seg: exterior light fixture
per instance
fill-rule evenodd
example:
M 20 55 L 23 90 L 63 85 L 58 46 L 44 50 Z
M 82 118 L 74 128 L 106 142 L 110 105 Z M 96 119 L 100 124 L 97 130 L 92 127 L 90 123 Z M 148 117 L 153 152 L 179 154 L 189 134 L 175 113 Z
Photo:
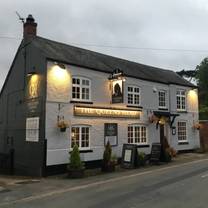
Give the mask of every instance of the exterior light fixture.
M 111 75 L 107 78 L 110 80 L 119 80 L 126 81 L 125 77 L 124 79 L 124 75 L 123 71 L 120 70 L 120 69 L 116 69 L 111 73 L 113 74 L 109 74 Z
M 63 63 L 55 62 L 53 63 L 58 66 L 62 69 L 66 69 L 66 67 Z
M 36 69 L 35 71 L 35 67 L 33 67 L 32 70 L 27 73 L 27 76 L 31 76 L 37 74 Z

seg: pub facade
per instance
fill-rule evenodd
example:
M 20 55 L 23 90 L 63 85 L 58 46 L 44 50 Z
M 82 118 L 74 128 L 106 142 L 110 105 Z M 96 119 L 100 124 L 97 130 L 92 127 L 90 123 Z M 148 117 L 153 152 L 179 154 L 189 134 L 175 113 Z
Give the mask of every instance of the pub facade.
M 136 144 L 139 151 L 150 154 L 152 143 L 161 143 L 165 137 L 170 145 L 178 151 L 191 150 L 199 147 L 199 133 L 196 127 L 198 123 L 198 99 L 196 86 L 183 79 L 174 72 L 121 59 L 60 43 L 37 36 L 36 31 L 37 24 L 30 14 L 24 26 L 24 37 L 16 55 L 1 92 L 0 97 L 0 152 L 5 152 L 14 149 L 14 169 L 17 174 L 38 175 L 45 175 L 60 168 L 65 168 L 69 161 L 69 152 L 76 143 L 79 147 L 82 159 L 87 164 L 92 164 L 102 160 L 105 143 L 109 141 L 112 147 L 113 154 L 121 158 L 123 144 Z

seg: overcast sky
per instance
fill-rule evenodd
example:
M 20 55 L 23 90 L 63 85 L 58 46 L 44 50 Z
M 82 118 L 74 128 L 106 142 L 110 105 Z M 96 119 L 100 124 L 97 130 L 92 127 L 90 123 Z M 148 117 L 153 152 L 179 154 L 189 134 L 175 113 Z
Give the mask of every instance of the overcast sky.
M 22 26 L 17 17 L 14 11 L 18 11 L 23 17 L 27 17 L 28 14 L 32 14 L 38 24 L 38 35 L 50 39 L 70 44 L 84 44 L 79 47 L 81 47 L 146 64 L 173 70 L 177 71 L 182 69 L 193 70 L 200 63 L 202 59 L 208 55 L 208 52 L 201 52 L 158 50 L 134 49 L 136 48 L 175 49 L 208 50 L 208 0 L 105 0 L 37 0 L 32 1 L 26 0 L 1 0 L 0 5 L 0 44 L 1 48 L 0 53 L 0 88 L 2 86 L 11 64 L 18 46 L 22 38 Z M 86 46 L 85 44 L 93 45 L 114 46 L 116 47 L 104 47 Z M 13 37 L 11 39 L 4 37 Z

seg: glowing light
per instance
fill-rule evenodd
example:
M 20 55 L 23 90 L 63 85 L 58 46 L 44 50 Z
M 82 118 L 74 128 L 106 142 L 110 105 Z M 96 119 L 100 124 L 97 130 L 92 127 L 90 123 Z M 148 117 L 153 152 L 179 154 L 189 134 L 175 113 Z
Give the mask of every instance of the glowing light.
M 141 112 L 140 111 L 124 109 L 117 109 L 103 108 L 87 107 L 75 106 L 74 110 L 74 114 L 77 116 L 84 116 L 101 117 L 110 117 L 131 118 L 135 118 L 139 119 L 140 117 Z
M 67 71 L 64 69 L 63 69 L 57 65 L 53 67 L 51 72 L 53 75 L 55 79 L 60 80 L 64 80 L 67 75 Z
M 29 96 L 30 98 L 34 98 L 38 97 L 39 80 L 39 76 L 36 74 L 33 75 L 32 74 L 28 83 Z

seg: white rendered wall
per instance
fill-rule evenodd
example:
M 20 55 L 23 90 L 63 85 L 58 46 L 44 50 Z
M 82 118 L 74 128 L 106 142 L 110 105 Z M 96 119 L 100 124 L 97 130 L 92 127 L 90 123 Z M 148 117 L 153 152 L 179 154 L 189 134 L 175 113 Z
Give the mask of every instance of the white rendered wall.
M 57 127 L 57 115 L 64 115 L 65 120 L 69 122 L 70 126 L 81 124 L 90 125 L 90 149 L 94 152 L 85 153 L 81 153 L 81 157 L 85 161 L 97 160 L 102 159 L 104 148 L 104 123 L 118 123 L 118 146 L 112 148 L 114 153 L 119 157 L 121 157 L 122 145 L 127 142 L 127 125 L 136 123 L 141 124 L 145 124 L 147 128 L 148 138 L 148 143 L 151 146 L 146 148 L 141 148 L 141 152 L 150 153 L 152 142 L 160 142 L 159 129 L 156 129 L 156 125 L 149 122 L 149 117 L 153 111 L 158 111 L 158 94 L 158 90 L 165 90 L 167 94 L 166 99 L 167 107 L 172 113 L 176 112 L 176 92 L 177 86 L 171 85 L 170 87 L 167 85 L 145 81 L 133 78 L 127 77 L 124 86 L 124 94 L 127 95 L 127 85 L 135 85 L 140 87 L 141 91 L 141 105 L 143 108 L 140 119 L 102 118 L 79 117 L 73 115 L 73 107 L 75 104 L 71 103 L 71 80 L 72 76 L 81 76 L 89 78 L 91 80 L 92 92 L 92 106 L 113 107 L 119 107 L 126 108 L 127 102 L 127 97 L 125 95 L 124 103 L 122 104 L 110 104 L 111 100 L 111 96 L 110 87 L 108 79 L 109 74 L 67 65 L 66 72 L 64 72 L 64 80 L 60 81 L 54 79 L 54 75 L 52 69 L 53 63 L 48 63 L 47 90 L 46 115 L 46 128 L 47 150 L 47 165 L 67 164 L 69 160 L 70 134 L 70 128 L 68 128 L 66 132 L 61 133 Z M 193 114 L 195 116 L 194 119 L 198 120 L 197 114 L 198 110 L 198 104 L 193 104 L 186 109 L 191 112 L 181 114 L 174 123 L 175 127 L 178 118 L 188 121 L 188 133 L 189 145 L 178 145 L 177 134 L 174 136 L 171 132 L 170 128 L 167 124 L 167 133 L 168 139 L 171 145 L 178 150 L 181 149 L 190 149 L 199 145 L 199 140 L 198 131 L 192 129 Z M 157 88 L 157 92 L 154 92 L 153 88 Z

